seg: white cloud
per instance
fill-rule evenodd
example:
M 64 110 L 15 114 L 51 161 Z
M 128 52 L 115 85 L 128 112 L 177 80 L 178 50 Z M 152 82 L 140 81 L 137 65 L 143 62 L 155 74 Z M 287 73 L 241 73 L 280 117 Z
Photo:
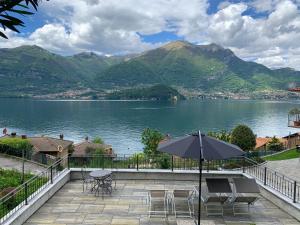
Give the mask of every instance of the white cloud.
M 0 38 L 0 47 L 13 47 L 25 44 L 36 44 L 55 52 L 65 54 L 71 54 L 83 51 L 93 51 L 104 54 L 114 54 L 139 52 L 156 47 L 163 43 L 152 44 L 143 41 L 139 35 L 150 35 L 165 31 L 170 31 L 189 41 L 197 43 L 204 43 L 213 42 L 232 49 L 239 57 L 248 60 L 253 60 L 271 67 L 280 67 L 287 66 L 300 69 L 300 15 L 299 10 L 300 0 L 256 0 L 235 4 L 225 1 L 219 4 L 217 13 L 209 15 L 207 11 L 209 4 L 209 0 L 154 0 L 150 1 L 136 0 L 78 0 L 74 1 L 66 0 L 52 0 L 41 4 L 41 12 L 48 15 L 49 19 L 45 25 L 37 29 L 27 37 L 18 35 L 8 32 L 10 39 L 7 41 Z M 265 17 L 256 18 L 246 13 L 249 8 L 266 14 Z
M 246 3 L 236 4 L 232 4 L 220 10 L 215 14 L 211 16 L 209 30 L 207 38 L 212 42 L 215 42 L 231 49 L 240 57 L 244 59 L 254 60 L 265 65 L 273 68 L 289 66 L 298 69 L 300 69 L 299 61 L 294 59 L 300 59 L 300 54 L 291 54 L 290 52 L 294 49 L 300 47 L 299 39 L 300 37 L 300 17 L 299 10 L 296 3 L 288 0 L 281 1 L 276 3 L 272 12 L 270 12 L 266 18 L 254 18 L 244 14 L 249 7 Z

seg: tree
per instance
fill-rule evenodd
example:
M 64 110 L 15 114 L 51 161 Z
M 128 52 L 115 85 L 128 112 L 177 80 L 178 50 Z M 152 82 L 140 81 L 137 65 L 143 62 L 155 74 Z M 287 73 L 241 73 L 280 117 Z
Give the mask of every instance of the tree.
M 33 12 L 29 11 L 30 4 L 36 11 L 40 0 L 0 0 L 0 24 L 5 32 L 6 28 L 15 32 L 19 33 L 19 30 L 16 28 L 20 26 L 24 28 L 24 22 L 15 16 L 19 15 L 23 16 L 35 14 Z M 4 33 L 0 31 L 0 37 L 8 39 L 7 38 L 7 37 Z
M 294 121 L 300 121 L 300 110 L 298 108 L 294 108 L 289 111 L 289 115 L 293 117 L 291 118 L 294 118 Z
M 280 151 L 284 149 L 284 147 L 283 143 L 281 143 L 279 139 L 274 136 L 271 140 L 267 145 L 267 149 L 271 151 Z
M 226 130 L 222 130 L 219 132 L 215 132 L 211 131 L 207 133 L 207 135 L 215 138 L 219 140 L 221 140 L 227 142 L 231 142 L 231 132 L 227 132 Z
M 104 144 L 104 142 L 101 137 L 95 137 L 92 142 L 96 144 Z
M 239 125 L 235 127 L 232 132 L 231 139 L 232 144 L 234 144 L 238 146 L 243 150 L 245 151 L 249 151 L 253 150 L 256 144 L 256 137 L 253 132 L 248 126 L 244 125 Z
M 152 156 L 157 154 L 157 149 L 159 142 L 163 140 L 164 136 L 157 130 L 147 128 L 143 131 L 142 136 L 142 142 L 144 145 L 144 153 L 149 156 L 153 155 Z

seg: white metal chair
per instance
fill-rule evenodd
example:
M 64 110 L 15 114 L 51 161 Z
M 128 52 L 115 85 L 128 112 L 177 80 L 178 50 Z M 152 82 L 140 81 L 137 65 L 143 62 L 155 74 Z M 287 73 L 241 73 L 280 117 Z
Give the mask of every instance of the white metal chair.
M 150 190 L 148 193 L 148 197 L 149 209 L 148 214 L 149 212 L 149 217 L 154 216 L 162 216 L 165 218 L 167 217 L 168 207 L 168 200 L 167 191 L 165 190 Z M 156 208 L 160 208 L 158 207 L 164 207 L 160 209 L 162 210 L 156 210 Z
M 192 196 L 190 191 L 188 190 L 174 190 L 172 194 L 172 211 L 173 211 L 176 218 L 177 218 L 179 213 L 182 214 L 186 214 L 179 217 L 188 217 L 192 218 L 193 213 L 191 212 L 194 212 L 194 209 L 192 201 Z M 181 210 L 177 210 L 176 206 L 178 206 L 179 204 L 180 206 L 184 205 L 188 207 L 188 211 Z

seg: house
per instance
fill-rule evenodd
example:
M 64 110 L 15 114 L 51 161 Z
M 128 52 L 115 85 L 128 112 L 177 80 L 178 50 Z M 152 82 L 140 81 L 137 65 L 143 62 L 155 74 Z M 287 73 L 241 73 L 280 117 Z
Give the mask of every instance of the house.
M 298 132 L 296 133 L 294 133 L 284 137 L 282 138 L 285 139 L 287 142 L 287 147 L 290 148 L 296 148 L 297 145 L 300 145 L 300 133 Z
M 273 139 L 270 137 L 258 137 L 257 139 L 256 137 L 256 142 L 255 151 L 264 151 L 268 150 L 267 147 L 268 143 Z M 284 138 L 278 138 L 281 143 L 283 144 L 284 148 L 288 147 L 287 146 L 287 140 Z
M 28 139 L 33 146 L 34 153 L 40 153 L 50 155 L 56 158 L 62 158 L 67 155 L 68 155 L 69 151 L 72 151 L 73 147 L 73 142 L 68 140 L 64 140 L 62 135 L 60 135 L 60 138 L 44 137 L 32 137 L 28 138 Z
M 97 149 L 103 149 L 105 154 L 107 154 L 113 156 L 114 154 L 113 150 L 111 145 L 94 143 L 87 140 L 86 140 L 83 142 L 79 143 L 74 146 L 74 151 L 72 155 L 73 156 L 85 156 L 91 154 L 93 154 L 93 150 L 94 151 Z
M 5 135 L 1 137 L 0 138 L 0 139 L 5 138 L 18 138 L 27 139 L 33 147 L 33 152 L 31 158 L 31 160 L 44 164 L 50 164 L 54 163 L 57 159 L 58 158 L 62 158 L 68 155 L 73 149 L 73 142 L 71 141 L 65 140 L 63 139 L 63 135 L 59 135 L 59 138 L 45 137 L 46 136 L 36 137 L 27 137 L 26 135 L 22 135 L 20 136 L 15 133 L 11 133 L 10 135 Z

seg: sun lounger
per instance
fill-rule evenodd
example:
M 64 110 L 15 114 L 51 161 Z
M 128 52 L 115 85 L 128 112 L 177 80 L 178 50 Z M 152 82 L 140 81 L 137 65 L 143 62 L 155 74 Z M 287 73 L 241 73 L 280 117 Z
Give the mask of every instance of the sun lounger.
M 172 194 L 172 211 L 174 212 L 175 216 L 175 217 L 179 216 L 180 213 L 180 217 L 188 217 L 192 218 L 192 212 L 194 212 L 192 201 L 192 198 L 189 190 L 174 190 Z M 188 208 L 188 211 L 186 210 L 181 209 L 182 207 L 183 206 L 184 206 Z M 178 210 L 179 206 L 181 210 Z
M 228 201 L 228 200 L 232 195 L 232 190 L 230 185 L 228 179 L 223 179 L 219 178 L 221 179 L 206 179 L 206 182 L 207 186 L 202 188 L 203 189 L 204 189 L 201 194 L 201 199 L 206 210 L 206 212 L 207 216 L 212 215 L 219 215 L 223 216 L 224 212 L 223 209 L 224 203 Z
M 255 179 L 241 178 L 233 178 L 234 188 L 233 187 L 234 193 L 233 197 L 229 200 L 230 204 L 232 204 L 233 208 L 233 211 L 234 215 L 241 214 L 249 214 L 250 210 L 250 206 L 254 204 L 259 198 L 259 195 L 260 191 Z M 245 204 L 247 207 L 247 212 L 243 211 Z

